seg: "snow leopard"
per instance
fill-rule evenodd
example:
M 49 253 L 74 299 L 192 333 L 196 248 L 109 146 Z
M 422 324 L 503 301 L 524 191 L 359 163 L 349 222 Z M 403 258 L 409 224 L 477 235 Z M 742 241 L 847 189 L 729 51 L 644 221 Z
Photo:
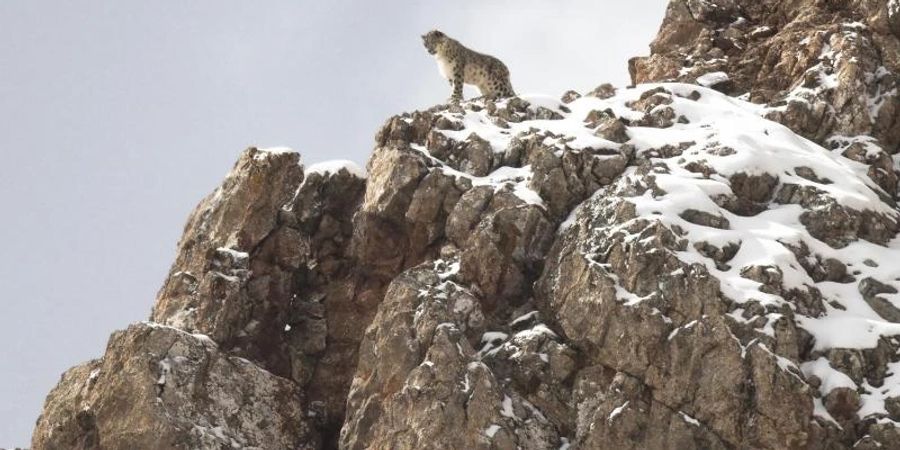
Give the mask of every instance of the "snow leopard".
M 478 88 L 482 95 L 489 98 L 511 97 L 515 95 L 510 79 L 509 71 L 505 64 L 495 57 L 477 52 L 466 47 L 456 40 L 449 37 L 440 31 L 432 30 L 422 36 L 424 46 L 437 61 L 440 74 L 449 81 L 452 87 L 451 102 L 458 102 L 462 100 L 463 94 L 463 84 L 473 85 Z

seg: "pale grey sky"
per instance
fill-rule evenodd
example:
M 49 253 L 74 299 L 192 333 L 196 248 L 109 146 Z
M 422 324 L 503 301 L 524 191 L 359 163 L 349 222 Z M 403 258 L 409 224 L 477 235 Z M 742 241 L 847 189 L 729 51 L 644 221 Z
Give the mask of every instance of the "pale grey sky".
M 82 1 L 2 0 L 0 6 L 0 235 L 3 239 L 0 277 L 0 446 L 26 446 L 45 396 L 68 366 L 102 355 L 109 332 L 145 318 L 171 261 L 184 221 L 194 204 L 217 185 L 244 147 L 283 145 L 299 150 L 307 163 L 342 157 L 364 163 L 371 150 L 375 131 L 390 115 L 443 102 L 451 92 L 421 44 L 419 34 L 437 27 L 474 49 L 498 56 L 510 67 L 517 92 L 558 95 L 570 88 L 584 92 L 605 81 L 627 85 L 626 58 L 645 53 L 665 10 L 665 0 L 603 1 L 599 0 L 335 1 L 268 1 L 209 0 L 158 2 L 131 0 Z

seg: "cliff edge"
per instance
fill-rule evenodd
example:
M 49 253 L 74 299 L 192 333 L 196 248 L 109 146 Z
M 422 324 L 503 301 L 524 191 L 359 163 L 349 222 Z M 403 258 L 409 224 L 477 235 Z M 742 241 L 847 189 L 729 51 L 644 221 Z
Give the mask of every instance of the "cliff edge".
M 341 161 L 306 166 L 288 149 L 247 149 L 221 185 L 198 205 L 188 220 L 173 263 L 148 320 L 112 334 L 104 356 L 69 370 L 49 395 L 33 436 L 33 449 L 407 448 L 562 449 L 900 448 L 900 210 L 896 207 L 900 144 L 900 4 L 895 0 L 813 1 L 672 0 L 650 56 L 630 60 L 633 87 L 602 85 L 590 93 L 469 101 L 391 117 L 379 132 L 366 170 Z

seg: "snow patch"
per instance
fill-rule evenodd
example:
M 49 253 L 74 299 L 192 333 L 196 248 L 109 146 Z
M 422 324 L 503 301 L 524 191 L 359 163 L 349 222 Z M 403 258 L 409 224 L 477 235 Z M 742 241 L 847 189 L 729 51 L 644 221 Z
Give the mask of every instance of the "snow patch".
M 707 73 L 701 76 L 696 79 L 697 84 L 705 87 L 709 87 L 714 86 L 727 81 L 731 78 L 724 72 L 710 72 L 712 73 Z
M 517 418 L 514 412 L 512 405 L 512 401 L 509 396 L 505 396 L 501 404 L 500 414 L 505 417 L 515 419 Z
M 531 311 L 514 319 L 509 325 L 513 327 L 523 322 L 530 320 L 538 315 L 539 311 Z
M 263 148 L 257 147 L 257 150 L 261 152 L 273 154 L 277 154 L 298 153 L 289 147 L 277 146 L 274 147 L 269 147 Z
M 308 176 L 312 174 L 319 174 L 325 177 L 337 174 L 343 170 L 358 178 L 365 179 L 367 178 L 367 172 L 355 162 L 348 160 L 329 160 L 308 166 L 305 170 L 305 175 Z
M 620 415 L 629 404 L 630 400 L 629 401 L 625 401 L 622 405 L 614 409 L 613 410 L 609 415 L 607 421 L 609 424 L 613 424 L 612 423 L 617 416 Z
M 800 368 L 805 377 L 815 376 L 821 380 L 821 384 L 819 390 L 823 396 L 826 395 L 834 389 L 843 387 L 856 389 L 856 385 L 850 377 L 843 373 L 838 371 L 831 366 L 827 358 L 823 357 L 819 357 L 818 359 L 802 363 Z
M 696 419 L 692 417 L 681 411 L 679 411 L 679 414 L 685 422 L 689 423 L 695 426 L 701 426 L 701 423 Z

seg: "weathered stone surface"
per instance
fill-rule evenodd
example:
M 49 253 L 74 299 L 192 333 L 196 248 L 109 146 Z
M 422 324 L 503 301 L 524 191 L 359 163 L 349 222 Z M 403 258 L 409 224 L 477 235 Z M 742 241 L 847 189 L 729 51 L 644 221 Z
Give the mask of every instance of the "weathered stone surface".
M 355 331 L 337 325 L 370 318 L 372 308 L 355 308 L 354 299 L 363 298 L 381 287 L 367 284 L 350 254 L 354 215 L 361 202 L 366 182 L 348 170 L 304 173 L 297 153 L 251 149 L 244 153 L 220 188 L 198 205 L 185 227 L 177 258 L 158 297 L 151 319 L 157 322 L 210 336 L 224 351 L 250 359 L 275 374 L 292 379 L 308 391 L 310 400 L 318 412 L 328 416 L 315 424 L 336 429 L 332 422 L 342 420 L 344 403 L 359 340 Z
M 710 87 L 669 84 L 618 89 L 605 83 L 584 96 L 568 91 L 561 100 L 538 96 L 443 105 L 389 118 L 379 132 L 366 170 L 330 164 L 303 169 L 295 152 L 248 149 L 223 184 L 192 213 L 171 271 L 152 311 L 155 324 L 138 325 L 114 336 L 104 358 L 72 369 L 51 394 L 35 435 L 35 448 L 322 448 L 553 448 L 714 449 L 899 448 L 900 389 L 894 375 L 900 363 L 898 280 L 891 261 L 898 234 L 896 153 L 900 138 L 897 116 L 898 21 L 879 0 L 775 2 L 672 0 L 649 57 L 633 59 L 630 68 L 635 82 L 676 80 Z M 758 103 L 747 106 L 720 91 Z
M 673 448 L 672 439 L 681 446 L 725 448 L 753 441 L 756 448 L 794 448 L 806 441 L 807 418 L 812 408 L 807 386 L 794 374 L 781 372 L 771 351 L 760 345 L 743 346 L 724 315 L 728 305 L 720 298 L 718 282 L 701 266 L 684 264 L 670 252 L 684 249 L 676 234 L 662 225 L 633 220 L 633 207 L 612 195 L 596 197 L 596 213 L 583 216 L 556 245 L 538 285 L 539 297 L 548 301 L 542 307 L 556 317 L 565 335 L 584 351 L 590 362 L 626 376 L 636 392 L 622 396 L 614 384 L 575 406 L 594 411 L 579 418 L 579 444 L 591 449 L 605 442 L 628 448 Z M 622 415 L 624 429 L 609 429 L 619 415 L 609 418 L 616 407 Z M 754 427 L 745 427 L 744 420 L 753 416 Z M 747 389 L 751 379 L 756 389 Z M 622 231 L 605 234 L 604 229 Z M 584 255 L 598 255 L 592 260 Z
M 227 448 L 284 449 L 319 448 L 321 443 L 314 429 L 308 422 L 303 394 L 295 383 L 272 374 L 244 359 L 226 355 L 207 337 L 153 324 L 136 324 L 112 334 L 104 357 L 68 370 L 49 396 L 34 433 L 32 447 L 38 449 L 214 449 Z
M 457 283 L 455 274 L 460 262 L 451 259 L 437 261 L 406 271 L 392 283 L 379 310 L 361 345 L 359 366 L 348 401 L 348 417 L 341 436 L 341 447 L 349 449 L 378 448 L 548 448 L 560 445 L 558 433 L 545 416 L 518 393 L 509 389 L 508 383 L 497 379 L 487 365 L 479 360 L 473 345 L 485 330 L 486 321 L 477 296 Z
M 892 286 L 885 284 L 871 278 L 865 278 L 859 284 L 859 290 L 865 300 L 876 313 L 886 320 L 896 323 L 900 322 L 900 310 L 890 301 L 878 295 L 882 294 L 897 294 L 897 289 Z
M 669 3 L 664 21 L 647 57 L 635 57 L 629 63 L 633 83 L 674 80 L 694 83 L 708 73 L 726 73 L 729 81 L 723 85 L 726 93 L 745 95 L 750 101 L 772 105 L 767 116 L 790 127 L 799 134 L 871 167 L 870 177 L 890 196 L 897 196 L 897 172 L 889 156 L 900 151 L 900 97 L 898 93 L 900 66 L 900 42 L 896 30 L 899 14 L 890 12 L 890 2 L 872 0 L 830 1 L 742 1 L 712 2 L 674 0 Z M 859 146 L 868 147 L 861 156 Z

